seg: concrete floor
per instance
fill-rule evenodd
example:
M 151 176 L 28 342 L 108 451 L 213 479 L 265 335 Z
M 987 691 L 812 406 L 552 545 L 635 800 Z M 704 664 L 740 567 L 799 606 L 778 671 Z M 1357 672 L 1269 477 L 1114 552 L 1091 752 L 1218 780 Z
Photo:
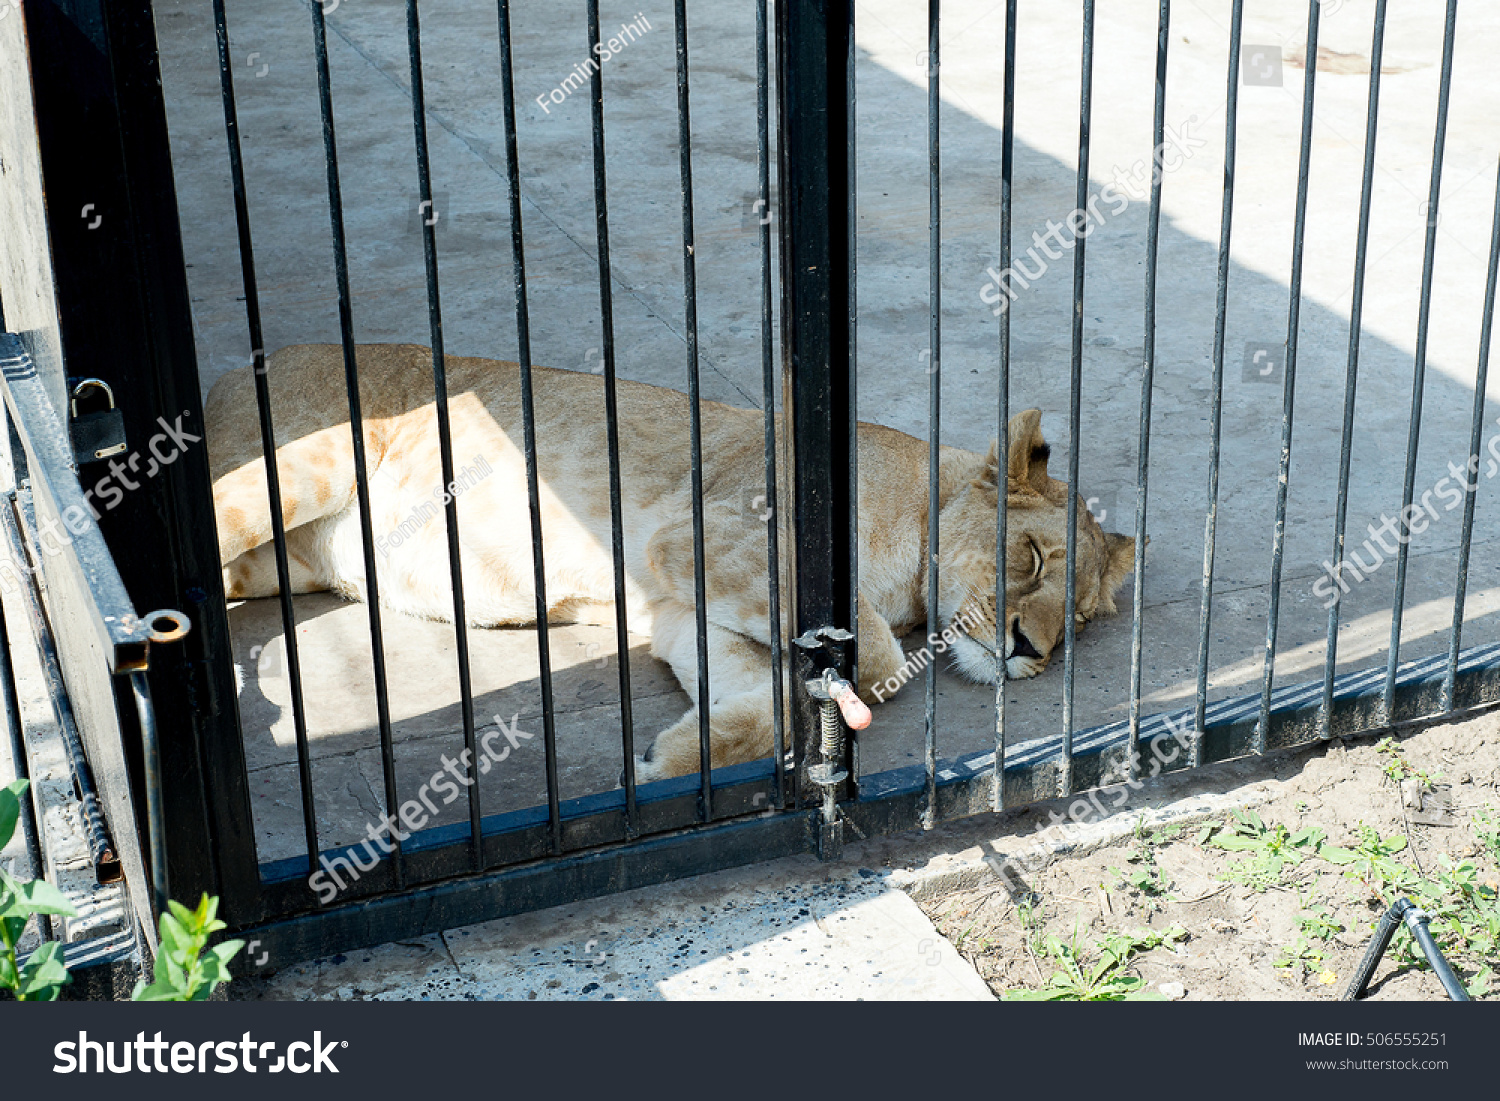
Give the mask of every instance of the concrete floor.
M 660 1000 L 989 1001 L 994 994 L 884 867 L 857 865 L 883 849 L 874 842 L 838 865 L 821 864 L 812 857 L 791 858 L 628 892 L 291 965 L 263 978 L 237 979 L 228 993 L 235 1000 L 415 1000 L 656 1001 Z
M 1166 122 L 1204 145 L 1166 176 L 1162 217 L 1144 625 L 1146 691 L 1152 707 L 1182 706 L 1193 699 L 1206 496 L 1229 2 L 1206 0 L 1174 10 Z M 1277 84 L 1241 86 L 1211 668 L 1211 697 L 1257 691 L 1264 648 L 1281 423 L 1281 385 L 1244 370 L 1255 349 L 1285 342 L 1303 69 L 1287 61 Z M 1373 0 L 1325 5 L 1316 103 L 1278 673 L 1288 685 L 1320 676 L 1326 614 L 1312 587 L 1331 548 Z M 924 6 L 877 0 L 859 5 L 860 417 L 924 436 L 928 385 L 926 71 Z M 1442 32 L 1440 0 L 1407 0 L 1389 14 L 1348 518 L 1352 545 L 1400 507 Z M 267 347 L 339 338 L 311 34 L 306 12 L 264 0 L 230 0 L 228 8 Z M 429 342 L 402 3 L 360 0 L 330 14 L 329 35 L 358 340 Z M 462 4 L 427 11 L 423 39 L 446 342 L 450 353 L 515 358 L 494 5 Z M 605 67 L 616 338 L 621 376 L 686 388 L 671 5 L 603 3 L 605 28 L 644 13 L 654 28 Z M 996 432 L 998 322 L 979 296 L 997 259 L 1003 3 L 944 5 L 943 112 L 943 442 L 980 450 Z M 700 329 L 704 396 L 752 407 L 760 391 L 753 5 L 690 4 Z M 537 104 L 586 54 L 582 4 L 518 6 L 513 33 L 535 361 L 588 371 L 600 348 L 587 100 L 578 94 L 545 112 Z M 1460 15 L 1432 303 L 1417 496 L 1467 455 L 1496 167 L 1500 12 L 1469 5 Z M 167 0 L 156 9 L 204 386 L 249 358 L 212 27 L 206 6 Z M 1089 237 L 1080 485 L 1109 530 L 1133 532 L 1147 205 L 1137 201 Z M 322 843 L 356 839 L 383 807 L 365 610 L 323 595 L 298 599 Z M 1021 5 L 1016 88 L 1015 239 L 1019 250 L 1074 208 L 1078 118 L 1078 5 Z M 231 610 L 262 859 L 298 854 L 302 830 L 277 608 L 262 600 Z M 1098 5 L 1091 174 L 1096 189 L 1150 158 L 1156 6 L 1105 0 Z M 563 797 L 611 788 L 620 766 L 613 630 L 572 627 L 552 630 Z M 385 616 L 401 785 L 415 790 L 459 740 L 451 627 Z M 1072 265 L 1064 256 L 1012 306 L 1012 409 L 1040 406 L 1055 455 L 1066 454 Z M 1412 542 L 1402 656 L 1446 650 L 1462 513 L 1451 511 Z M 540 731 L 535 639 L 530 631 L 472 632 L 479 711 Z M 1128 703 L 1129 590 L 1120 615 L 1079 636 L 1076 720 L 1079 728 L 1124 717 Z M 1499 480 L 1481 476 L 1464 639 L 1474 644 L 1500 639 Z M 1344 597 L 1341 669 L 1384 663 L 1395 571 L 1389 563 Z M 881 707 L 861 746 L 867 772 L 921 759 L 921 688 Z M 939 750 L 945 757 L 988 744 L 993 692 L 942 673 Z M 1009 740 L 1025 741 L 1060 729 L 1061 662 L 1039 678 L 1008 685 Z M 642 741 L 686 709 L 686 698 L 640 638 L 630 653 Z M 1306 4 L 1267 0 L 1247 12 L 1243 41 L 1289 57 L 1304 45 Z M 543 795 L 539 738 L 485 780 L 486 811 L 530 805 Z M 1484 440 L 1500 434 L 1500 394 L 1492 381 Z

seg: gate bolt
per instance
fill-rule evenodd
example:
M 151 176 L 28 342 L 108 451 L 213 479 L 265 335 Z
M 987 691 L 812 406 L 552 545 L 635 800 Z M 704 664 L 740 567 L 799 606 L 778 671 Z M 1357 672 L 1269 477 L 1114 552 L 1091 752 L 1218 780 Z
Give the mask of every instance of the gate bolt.
M 869 709 L 858 697 L 853 685 L 829 668 L 822 677 L 807 681 L 808 694 L 820 701 L 820 746 L 823 762 L 808 768 L 808 778 L 828 791 L 847 777 L 847 771 L 840 767 L 843 750 L 845 722 L 853 729 L 864 729 L 872 721 Z

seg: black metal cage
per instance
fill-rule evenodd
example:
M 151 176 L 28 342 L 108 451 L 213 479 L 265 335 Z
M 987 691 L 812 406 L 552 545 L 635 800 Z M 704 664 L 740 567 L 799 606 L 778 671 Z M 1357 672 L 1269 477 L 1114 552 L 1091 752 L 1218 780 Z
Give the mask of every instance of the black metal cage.
M 690 408 L 699 767 L 696 775 L 639 784 L 627 602 L 605 104 L 610 84 L 599 65 L 585 68 L 621 725 L 621 787 L 565 799 L 560 785 L 534 401 L 524 153 L 517 118 L 511 4 L 498 0 L 498 51 L 482 95 L 499 97 L 509 257 L 493 265 L 513 294 L 534 575 L 546 800 L 497 813 L 469 783 L 464 821 L 401 834 L 378 857 L 321 835 L 277 462 L 266 462 L 293 728 L 302 854 L 269 862 L 258 856 L 206 456 L 188 445 L 109 509 L 84 496 L 106 470 L 99 455 L 77 455 L 76 380 L 97 379 L 112 389 L 137 452 L 169 425 L 194 442 L 204 433 L 200 384 L 151 0 L 26 0 L 0 26 L 5 397 L 16 483 L 3 518 L 76 768 L 142 915 L 202 891 L 220 895 L 231 928 L 258 938 L 271 965 L 803 851 L 836 857 L 847 827 L 861 838 L 1500 702 L 1500 644 L 1461 644 L 1477 494 L 1467 494 L 1447 653 L 1401 661 L 1408 542 L 1396 554 L 1391 633 L 1384 667 L 1338 673 L 1337 599 L 1329 605 L 1323 677 L 1277 685 L 1277 660 L 1317 83 L 1319 0 L 1309 0 L 1277 470 L 1279 471 L 1260 692 L 1214 699 L 1210 691 L 1244 0 L 1232 0 L 1229 27 L 1202 566 L 1193 705 L 1152 711 L 1141 609 L 1146 601 L 1163 173 L 1152 175 L 1145 243 L 1138 431 L 1134 446 L 1134 571 L 1127 717 L 1080 730 L 1075 709 L 1086 293 L 1095 294 L 1082 233 L 1073 245 L 1061 723 L 1052 730 L 1008 729 L 1004 634 L 994 650 L 993 739 L 986 749 L 944 752 L 937 662 L 926 664 L 919 764 L 861 773 L 858 736 L 828 698 L 828 674 L 860 684 L 857 274 L 860 240 L 854 4 L 755 0 L 755 149 L 767 601 L 775 752 L 756 762 L 713 768 L 689 3 L 674 0 L 682 377 Z M 399 802 L 327 24 L 338 5 L 313 1 L 292 12 L 312 35 L 384 792 L 390 812 Z M 998 394 L 944 374 L 941 40 L 938 0 L 929 0 L 926 632 L 942 632 L 939 565 L 943 401 L 994 402 L 998 455 L 1006 456 L 1013 398 L 1012 316 L 996 310 Z M 421 17 L 446 18 L 406 0 L 413 171 L 420 221 L 432 392 L 443 483 L 455 479 Z M 238 119 L 234 27 L 224 0 L 212 0 L 238 263 L 263 453 L 276 453 L 255 225 Z M 1375 0 L 1331 562 L 1344 563 L 1387 0 Z M 1408 424 L 1402 509 L 1413 507 L 1458 0 L 1448 0 Z M 993 78 L 1003 93 L 997 211 L 1000 270 L 1011 270 L 1014 253 L 1017 0 L 1007 0 Z M 475 522 L 451 496 L 443 507 L 462 736 L 470 761 L 479 759 L 461 526 Z M 1075 214 L 1094 199 L 1090 160 L 1096 0 L 1082 0 Z M 1482 455 L 1488 357 L 1500 246 L 1500 190 L 1492 230 L 1469 455 Z M 1165 139 L 1171 3 L 1160 0 L 1153 89 L 1154 151 Z M 1000 492 L 994 622 L 1008 623 L 1005 549 L 1013 518 Z M 578 11 L 578 41 L 593 57 L 606 38 L 596 0 Z M 318 870 L 359 867 L 333 901 L 319 897 Z M 76 537 L 58 554 L 42 534 L 58 520 Z M 182 609 L 188 634 L 138 609 Z M 24 768 L 24 737 L 11 710 L 16 762 Z

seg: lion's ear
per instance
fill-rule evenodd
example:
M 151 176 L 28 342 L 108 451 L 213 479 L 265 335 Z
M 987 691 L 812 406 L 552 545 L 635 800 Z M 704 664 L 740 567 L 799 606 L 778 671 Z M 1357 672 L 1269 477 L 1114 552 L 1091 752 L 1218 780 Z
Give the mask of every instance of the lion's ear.
M 1134 537 L 1104 532 L 1106 559 L 1100 583 L 1100 604 L 1108 611 L 1114 611 L 1113 594 L 1134 567 L 1136 541 Z
M 1007 460 L 1007 478 L 1012 481 L 1027 483 L 1039 493 L 1044 493 L 1049 487 L 1047 468 L 1050 450 L 1041 433 L 1040 427 L 1041 413 L 1040 409 L 1030 409 L 1012 416 L 1008 426 L 1009 445 Z
M 993 490 L 998 491 L 1000 472 L 1000 467 L 998 451 L 998 440 L 992 440 L 991 444 L 987 453 L 983 470 L 974 480 L 974 485 L 981 489 Z

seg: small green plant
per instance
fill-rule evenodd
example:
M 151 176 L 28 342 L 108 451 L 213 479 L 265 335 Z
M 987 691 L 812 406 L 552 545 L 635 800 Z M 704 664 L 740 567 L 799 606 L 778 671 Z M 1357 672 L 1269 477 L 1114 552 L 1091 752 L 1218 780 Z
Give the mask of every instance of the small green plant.
M 36 950 L 24 964 L 18 962 L 15 949 L 33 914 L 51 914 L 70 918 L 77 912 L 61 891 L 43 879 L 19 880 L 0 867 L 0 990 L 9 990 L 19 1002 L 51 1002 L 73 979 L 63 961 L 62 941 L 49 941 Z M 9 844 L 21 814 L 21 799 L 25 796 L 29 781 L 17 780 L 0 789 L 0 850 Z
M 1028 937 L 1034 937 L 1039 933 L 1045 923 L 1045 900 L 1038 894 L 1030 892 L 1017 902 L 1017 916 Z
M 1375 895 L 1390 902 L 1396 893 L 1415 890 L 1417 879 L 1413 871 L 1395 859 L 1395 855 L 1406 850 L 1408 842 L 1404 835 L 1397 834 L 1383 840 L 1375 830 L 1361 822 L 1354 827 L 1358 841 L 1353 848 L 1325 845 L 1320 848 L 1319 855 L 1328 862 L 1345 868 L 1345 876 L 1362 884 Z
M 1500 862 L 1500 820 L 1492 810 L 1485 808 L 1474 813 L 1472 820 L 1474 834 L 1482 849 L 1496 862 Z
M 200 1001 L 208 999 L 217 987 L 231 978 L 227 965 L 245 944 L 240 940 L 228 940 L 209 947 L 208 940 L 213 934 L 227 927 L 215 917 L 219 900 L 204 893 L 196 910 L 191 910 L 176 901 L 168 901 L 169 911 L 161 915 L 159 924 L 160 946 L 155 960 L 154 981 L 148 985 L 141 979 L 132 995 L 132 1001 Z
M 1293 833 L 1281 824 L 1267 825 L 1253 810 L 1234 811 L 1225 823 L 1206 826 L 1200 835 L 1199 842 L 1232 852 L 1245 852 L 1246 856 L 1232 864 L 1220 878 L 1226 881 L 1240 883 L 1258 892 L 1281 884 L 1285 870 L 1300 864 L 1305 856 L 1318 852 L 1326 836 L 1325 832 L 1315 827 L 1306 827 Z
M 1295 943 L 1281 948 L 1278 957 L 1273 963 L 1274 967 L 1295 969 L 1300 975 L 1322 967 L 1325 958 L 1319 946 L 1344 930 L 1345 926 L 1334 917 L 1326 906 L 1319 905 L 1304 909 L 1297 919 L 1300 931 Z M 1299 901 L 1305 908 L 1311 897 L 1299 897 Z
M 1398 784 L 1410 777 L 1416 777 L 1426 789 L 1433 788 L 1433 778 L 1424 770 L 1417 769 L 1405 759 L 1403 746 L 1388 735 L 1375 745 L 1376 752 L 1387 758 L 1381 766 L 1384 776 L 1394 784 Z
M 1315 947 L 1315 942 L 1304 935 L 1299 935 L 1294 946 L 1283 946 L 1272 965 L 1278 968 L 1287 968 L 1296 970 L 1300 975 L 1321 967 L 1324 959 L 1322 952 Z
M 1317 941 L 1325 942 L 1345 930 L 1345 926 L 1334 917 L 1326 906 L 1319 905 L 1307 910 L 1297 918 L 1302 934 Z
M 1397 859 L 1408 848 L 1407 839 L 1399 834 L 1382 839 L 1377 831 L 1359 822 L 1356 827 L 1356 844 L 1351 848 L 1324 845 L 1319 854 L 1333 865 L 1345 867 L 1344 874 L 1364 886 L 1371 894 L 1369 901 L 1387 905 L 1404 894 L 1428 914 L 1430 931 L 1446 957 L 1458 970 L 1472 973 L 1466 984 L 1472 997 L 1489 995 L 1496 967 L 1500 960 L 1500 887 L 1470 858 L 1456 860 L 1439 853 L 1433 875 L 1423 875 Z M 1424 969 L 1429 966 L 1406 927 L 1398 928 L 1391 947 L 1395 957 L 1408 966 Z M 1485 832 L 1489 825 L 1482 813 L 1475 816 L 1475 833 L 1488 850 Z
M 1060 967 L 1041 989 L 1013 991 L 1003 995 L 1004 1000 L 1027 1001 L 1097 1001 L 1164 1000 L 1160 994 L 1146 988 L 1144 978 L 1126 973 L 1128 963 L 1142 953 L 1164 944 L 1170 946 L 1186 938 L 1186 931 L 1175 925 L 1164 931 L 1140 931 L 1107 935 L 1093 948 L 1080 944 L 1080 934 L 1076 926 L 1070 942 L 1049 936 L 1044 942 L 1042 951 Z
M 1176 835 L 1179 827 L 1169 827 L 1171 834 L 1164 830 L 1154 834 L 1144 828 L 1144 818 L 1137 822 L 1133 837 L 1133 845 L 1125 863 L 1131 866 L 1124 869 L 1114 866 L 1109 866 L 1109 872 L 1118 879 L 1117 890 L 1129 886 L 1148 899 L 1152 900 L 1165 896 L 1169 886 L 1157 865 L 1155 845 Z
M 218 899 L 205 894 L 194 911 L 173 900 L 159 922 L 160 942 L 152 984 L 139 981 L 131 997 L 136 1001 L 205 1001 L 218 986 L 232 978 L 227 965 L 245 942 L 235 939 L 208 947 L 209 938 L 227 926 L 216 918 Z M 63 959 L 61 941 L 44 942 L 22 965 L 18 963 L 17 945 L 32 915 L 74 916 L 76 911 L 63 894 L 44 880 L 19 881 L 0 868 L 0 989 L 8 990 L 20 1001 L 52 1001 L 71 980 Z M 29 781 L 20 779 L 0 789 L 0 849 L 10 843 Z

